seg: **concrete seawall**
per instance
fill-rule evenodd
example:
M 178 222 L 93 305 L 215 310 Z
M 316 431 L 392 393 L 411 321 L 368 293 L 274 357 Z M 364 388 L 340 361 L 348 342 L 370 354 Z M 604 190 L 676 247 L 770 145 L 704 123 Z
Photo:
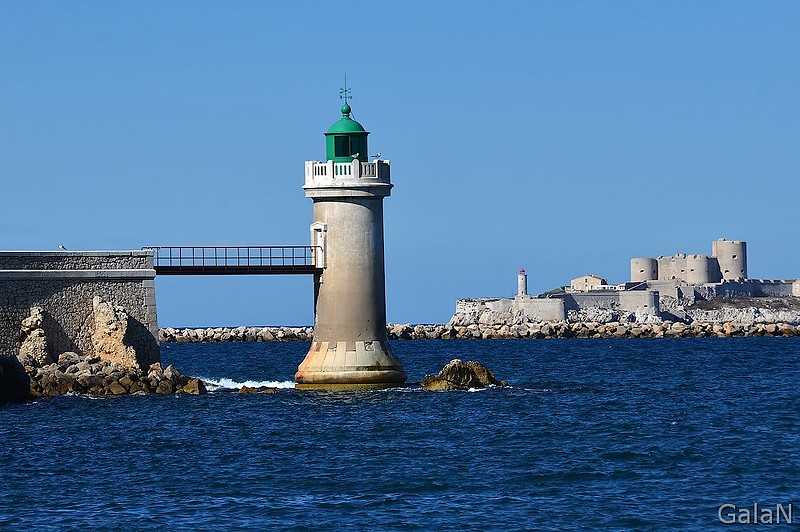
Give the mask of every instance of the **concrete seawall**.
M 152 251 L 82 251 L 78 252 L 8 251 L 0 252 L 0 355 L 16 355 L 20 348 L 20 327 L 23 320 L 30 316 L 32 307 L 40 307 L 43 315 L 43 328 L 51 354 L 56 357 L 63 352 L 74 352 L 87 355 L 93 354 L 91 335 L 93 299 L 98 296 L 114 305 L 124 307 L 129 317 L 126 343 L 134 348 L 145 361 L 155 362 L 159 361 L 158 332 Z

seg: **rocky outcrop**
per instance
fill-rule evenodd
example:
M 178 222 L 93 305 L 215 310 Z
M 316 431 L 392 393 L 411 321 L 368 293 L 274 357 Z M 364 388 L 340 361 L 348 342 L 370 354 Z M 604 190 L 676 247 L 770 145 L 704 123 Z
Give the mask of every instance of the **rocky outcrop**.
M 30 316 L 24 319 L 21 324 L 20 330 L 21 344 L 18 358 L 21 364 L 39 365 L 39 366 L 51 363 L 52 361 L 49 351 L 44 326 L 44 321 L 43 310 L 37 306 L 30 309 Z
M 254 394 L 258 393 L 267 394 L 271 394 L 278 393 L 277 389 L 264 386 L 256 387 L 250 387 L 245 385 L 240 388 L 238 392 L 240 394 Z
M 150 393 L 171 394 L 175 393 L 198 394 L 206 393 L 206 386 L 201 380 L 183 375 L 170 365 L 165 370 L 158 362 L 151 365 L 142 363 L 135 349 L 126 343 L 129 325 L 127 312 L 121 306 L 113 306 L 98 297 L 94 297 L 91 324 L 92 353 L 64 352 L 55 357 L 50 354 L 44 328 L 44 317 L 41 309 L 32 307 L 30 316 L 21 323 L 21 347 L 18 356 L 12 359 L 1 357 L 0 400 L 8 398 L 48 397 L 70 393 L 77 393 L 101 396 Z
M 30 382 L 29 377 L 21 363 L 14 357 L 0 356 L 0 404 L 11 401 L 21 401 L 29 398 Z
M 130 345 L 126 345 L 125 340 L 128 329 L 128 315 L 123 307 L 112 305 L 104 301 L 98 295 L 93 298 L 93 321 L 91 335 L 91 339 L 94 350 L 94 354 L 102 360 L 117 364 L 126 368 L 142 368 L 137 358 L 136 350 Z
M 128 394 L 146 394 L 150 393 L 169 394 L 177 393 L 196 394 L 206 393 L 206 388 L 202 381 L 181 374 L 170 365 L 164 370 L 159 363 L 152 364 L 146 372 L 137 367 L 131 368 L 95 356 L 85 357 L 76 353 L 65 353 L 59 356 L 58 362 L 40 367 L 24 367 L 25 371 L 30 378 L 29 390 L 32 397 L 49 397 L 71 393 L 88 394 L 96 396 L 112 396 Z
M 420 383 L 423 388 L 432 391 L 444 391 L 465 390 L 481 388 L 488 386 L 506 386 L 507 382 L 497 380 L 492 371 L 476 361 L 467 361 L 466 363 L 459 359 L 452 359 L 436 376 L 426 375 Z

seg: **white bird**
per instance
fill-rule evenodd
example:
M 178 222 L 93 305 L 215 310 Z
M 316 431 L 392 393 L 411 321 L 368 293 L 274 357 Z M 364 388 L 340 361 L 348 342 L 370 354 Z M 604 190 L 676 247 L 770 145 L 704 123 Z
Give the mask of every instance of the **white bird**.
M 357 159 L 360 155 L 359 153 L 355 153 L 350 156 L 354 159 Z
M 66 250 L 66 247 L 62 244 L 60 244 L 59 247 L 59 249 L 64 250 Z
M 371 157 L 374 159 L 379 159 L 381 156 L 382 155 L 381 152 L 379 152 Z

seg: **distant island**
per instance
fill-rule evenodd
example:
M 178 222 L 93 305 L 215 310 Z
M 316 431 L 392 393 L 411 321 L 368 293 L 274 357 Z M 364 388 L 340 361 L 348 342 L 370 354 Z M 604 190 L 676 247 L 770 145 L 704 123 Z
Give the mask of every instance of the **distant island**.
M 680 331 L 679 335 L 703 336 L 708 335 L 722 336 L 756 334 L 794 335 L 800 320 L 800 280 L 749 279 L 747 275 L 747 242 L 720 239 L 712 243 L 712 255 L 682 253 L 654 258 L 631 258 L 631 280 L 614 286 L 598 275 L 586 275 L 571 280 L 570 284 L 535 296 L 527 294 L 527 276 L 524 270 L 519 271 L 517 296 L 510 298 L 484 298 L 459 300 L 456 304 L 456 312 L 448 324 L 455 326 L 511 327 L 527 324 L 552 323 L 568 323 L 573 333 L 606 336 L 670 335 L 674 331 Z M 614 325 L 614 332 L 599 325 Z
M 781 336 L 800 336 L 800 280 L 749 279 L 747 275 L 747 247 L 744 241 L 720 239 L 712 243 L 712 255 L 682 253 L 654 258 L 631 258 L 631 280 L 614 286 L 598 275 L 586 275 L 571 280 L 569 284 L 532 297 L 527 291 L 527 272 L 519 271 L 516 296 L 457 300 L 454 314 L 447 324 L 389 324 L 386 329 L 390 339 L 516 338 L 645 338 L 678 337 Z M 255 341 L 309 341 L 313 331 L 311 327 L 252 327 L 218 328 L 165 328 L 160 330 L 159 339 L 163 342 Z

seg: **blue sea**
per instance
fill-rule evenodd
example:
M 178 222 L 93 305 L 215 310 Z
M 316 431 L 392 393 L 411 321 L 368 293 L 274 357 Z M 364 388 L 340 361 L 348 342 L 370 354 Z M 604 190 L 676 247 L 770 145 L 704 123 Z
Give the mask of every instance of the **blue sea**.
M 437 340 L 392 342 L 412 382 L 437 371 L 452 358 L 479 360 L 512 385 L 483 391 L 432 393 L 414 387 L 376 391 L 331 393 L 294 391 L 291 379 L 309 344 L 303 343 L 163 344 L 162 361 L 222 386 L 205 396 L 145 396 L 102 399 L 68 396 L 0 407 L 0 530 L 165 530 L 169 529 L 410 530 L 703 530 L 721 527 L 719 508 L 724 504 L 723 519 L 744 508 L 792 509 L 795 524 L 800 522 L 800 338 L 733 338 L 725 339 L 575 340 Z M 275 394 L 239 394 L 229 390 L 245 383 L 280 388 Z

